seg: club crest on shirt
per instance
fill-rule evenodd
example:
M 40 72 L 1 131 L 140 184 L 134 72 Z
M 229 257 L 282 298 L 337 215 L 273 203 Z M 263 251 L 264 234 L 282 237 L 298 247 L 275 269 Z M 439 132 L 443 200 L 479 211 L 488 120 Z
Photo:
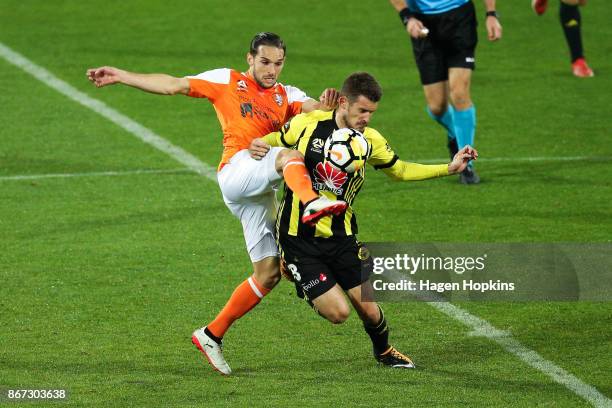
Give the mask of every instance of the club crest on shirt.
M 283 97 L 279 94 L 274 94 L 274 100 L 279 107 L 281 107 L 283 104 Z

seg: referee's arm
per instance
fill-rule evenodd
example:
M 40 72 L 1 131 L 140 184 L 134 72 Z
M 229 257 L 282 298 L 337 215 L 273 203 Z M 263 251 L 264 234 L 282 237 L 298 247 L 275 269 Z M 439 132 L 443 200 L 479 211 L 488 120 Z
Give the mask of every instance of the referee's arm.
M 406 2 L 403 0 L 390 0 L 390 3 L 398 13 L 399 16 L 409 35 L 414 38 L 417 39 L 426 37 L 428 32 L 422 22 L 415 17 L 412 12 L 407 6 Z
M 485 22 L 487 30 L 487 36 L 490 41 L 495 41 L 501 39 L 502 35 L 502 27 L 499 21 L 496 10 L 496 0 L 484 0 L 486 11 L 486 20 Z

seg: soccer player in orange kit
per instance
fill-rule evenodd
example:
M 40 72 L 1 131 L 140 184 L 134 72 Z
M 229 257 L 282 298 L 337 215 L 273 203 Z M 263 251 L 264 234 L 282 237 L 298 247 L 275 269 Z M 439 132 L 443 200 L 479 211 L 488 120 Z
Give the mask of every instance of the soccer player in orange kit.
M 233 322 L 254 308 L 274 287 L 280 279 L 278 251 L 274 231 L 276 201 L 274 188 L 283 177 L 286 184 L 298 196 L 305 207 L 301 218 L 302 222 L 313 225 L 323 216 L 341 213 L 347 207 L 345 202 L 328 199 L 314 191 L 302 154 L 294 150 L 283 148 L 274 148 L 265 160 L 258 161 L 249 157 L 248 148 L 251 140 L 278 130 L 295 115 L 319 109 L 332 109 L 337 102 L 338 92 L 333 89 L 326 89 L 317 102 L 297 88 L 276 82 L 285 63 L 286 46 L 278 35 L 264 31 L 253 38 L 247 57 L 249 68 L 246 73 L 226 68 L 207 71 L 197 75 L 179 78 L 163 74 L 138 74 L 107 66 L 87 70 L 87 77 L 98 87 L 120 83 L 148 92 L 164 95 L 182 94 L 193 97 L 209 99 L 213 104 L 222 128 L 224 149 L 217 176 L 224 201 L 232 213 L 241 220 L 247 248 L 255 272 L 237 287 L 223 309 L 211 323 L 193 332 L 192 342 L 203 352 L 214 369 L 228 376 L 232 371 L 222 355 L 222 338 Z

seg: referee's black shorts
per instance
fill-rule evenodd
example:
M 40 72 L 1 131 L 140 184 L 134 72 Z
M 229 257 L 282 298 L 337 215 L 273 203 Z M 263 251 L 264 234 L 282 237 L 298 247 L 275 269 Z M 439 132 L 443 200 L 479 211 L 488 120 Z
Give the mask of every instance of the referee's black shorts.
M 416 39 L 411 37 L 414 55 L 420 75 L 421 83 L 426 85 L 448 80 L 448 68 L 462 68 L 475 69 L 475 50 L 477 42 L 477 22 L 474 4 L 470 1 L 455 9 L 439 14 L 415 14 L 414 17 L 421 21 L 429 31 L 427 37 Z
M 302 292 L 310 302 L 328 291 L 337 284 L 345 291 L 358 286 L 369 279 L 369 274 L 362 272 L 363 251 L 360 251 L 361 245 L 354 236 L 323 238 L 303 238 L 281 234 L 278 238 L 280 245 L 283 259 L 289 272 L 293 275 L 298 293 Z

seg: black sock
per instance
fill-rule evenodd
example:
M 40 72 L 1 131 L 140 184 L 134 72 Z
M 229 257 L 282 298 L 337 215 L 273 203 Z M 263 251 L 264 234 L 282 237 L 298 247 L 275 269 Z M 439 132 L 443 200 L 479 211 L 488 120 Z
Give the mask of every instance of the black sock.
M 221 344 L 222 340 L 222 338 L 220 338 L 211 333 L 207 326 L 204 329 L 205 334 L 213 340 L 218 344 Z
M 374 352 L 377 356 L 381 354 L 388 350 L 389 346 L 388 342 L 389 332 L 386 320 L 382 309 L 378 306 L 380 313 L 380 318 L 379 322 L 375 325 L 371 326 L 365 323 L 364 324 L 364 329 L 371 339 L 373 346 Z
M 583 53 L 581 35 L 581 15 L 577 5 L 569 5 L 561 2 L 560 7 L 560 21 L 570 50 L 572 62 L 576 61 L 579 58 L 583 58 Z

